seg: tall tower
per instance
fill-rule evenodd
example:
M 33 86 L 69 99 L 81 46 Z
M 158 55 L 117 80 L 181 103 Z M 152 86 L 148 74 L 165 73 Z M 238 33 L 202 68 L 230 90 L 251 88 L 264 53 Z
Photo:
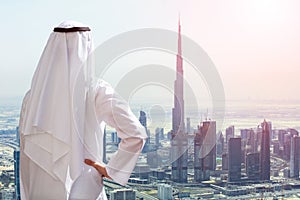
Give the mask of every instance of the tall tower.
M 141 124 L 145 127 L 146 130 L 147 128 L 147 120 L 146 113 L 144 111 L 140 111 L 140 113 L 139 120 Z
M 260 164 L 260 180 L 270 180 L 270 129 L 269 125 L 265 120 L 262 124 L 262 134 L 261 141 Z
M 248 179 L 253 180 L 258 180 L 259 178 L 260 171 L 259 170 L 259 155 L 261 155 L 257 152 L 253 153 L 248 153 L 246 157 L 246 171 L 248 178 Z
M 19 127 L 17 127 L 16 130 L 16 137 L 18 145 L 14 150 L 13 156 L 14 154 L 14 168 L 15 184 L 15 188 L 16 200 L 20 200 L 21 199 L 20 192 L 20 160 L 20 136 Z
M 147 117 L 145 112 L 144 111 L 140 111 L 140 113 L 139 120 L 141 124 L 145 127 L 145 130 L 147 134 L 148 138 L 147 137 L 146 142 L 143 148 L 142 152 L 145 153 L 149 150 L 150 138 L 150 133 L 147 128 Z
M 184 110 L 183 87 L 183 65 L 181 45 L 181 29 L 180 20 L 179 18 L 178 27 L 178 49 L 176 67 L 176 79 L 174 85 L 174 107 L 172 110 L 172 120 L 171 143 L 171 148 L 172 170 L 172 175 L 171 177 L 173 181 L 183 183 L 187 182 L 187 173 L 188 151 L 187 153 L 188 140 L 187 136 L 184 131 L 185 131 L 184 120 Z
M 242 157 L 241 150 L 241 138 L 230 138 L 228 142 L 228 152 L 229 162 L 228 181 L 231 182 L 240 181 L 241 177 L 241 155 Z
M 291 147 L 290 164 L 290 176 L 294 178 L 299 178 L 300 160 L 300 137 L 298 136 L 293 136 L 291 140 Z
M 178 51 L 177 55 L 176 72 L 176 79 L 174 85 L 174 107 L 172 110 L 172 126 L 173 134 L 182 133 L 184 132 L 184 109 L 183 88 L 183 62 L 182 58 L 181 41 L 181 29 L 180 20 L 179 18 L 178 27 Z
M 102 159 L 103 163 L 107 163 L 106 150 L 106 145 L 107 147 L 106 140 L 107 134 L 106 130 L 106 126 L 104 127 L 103 140 L 103 159 L 102 157 L 103 161 Z
M 143 126 L 144 126 L 148 137 L 146 141 L 146 145 L 149 144 L 150 144 L 150 136 L 147 126 L 147 117 L 145 112 L 144 111 L 140 111 L 140 113 L 139 120 L 142 125 Z
M 206 181 L 204 180 L 209 180 L 211 172 L 215 171 L 216 165 L 216 122 L 214 121 L 204 121 L 201 126 L 199 126 L 195 136 L 194 139 L 194 181 L 197 182 Z
M 226 128 L 226 142 L 228 145 L 229 139 L 234 137 L 234 128 L 235 130 L 234 126 L 229 126 L 231 127 Z

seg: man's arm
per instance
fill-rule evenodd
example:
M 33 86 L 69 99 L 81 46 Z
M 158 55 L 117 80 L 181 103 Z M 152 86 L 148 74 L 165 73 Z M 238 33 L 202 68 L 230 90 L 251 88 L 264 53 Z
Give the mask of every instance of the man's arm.
M 116 153 L 110 160 L 106 167 L 107 175 L 115 181 L 120 184 L 125 185 L 127 182 L 131 174 L 138 159 L 140 153 L 145 143 L 147 136 L 145 129 L 134 115 L 130 109 L 126 101 L 117 95 L 109 84 L 103 81 L 99 81 L 96 90 L 96 113 L 99 121 L 104 121 L 110 126 L 115 128 L 118 136 L 121 140 L 118 149 Z

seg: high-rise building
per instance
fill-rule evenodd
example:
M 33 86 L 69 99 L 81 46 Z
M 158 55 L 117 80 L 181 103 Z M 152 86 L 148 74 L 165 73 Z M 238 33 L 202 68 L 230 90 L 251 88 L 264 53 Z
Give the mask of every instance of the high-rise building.
M 248 178 L 248 179 L 253 180 L 258 180 L 260 176 L 259 166 L 259 155 L 261 155 L 257 152 L 255 153 L 248 153 L 246 157 L 246 171 Z
M 20 168 L 20 153 L 19 149 L 15 149 L 14 152 L 14 170 L 15 182 L 14 180 L 15 184 L 15 190 L 16 200 L 20 200 L 21 199 L 20 192 L 20 174 L 19 170 L 20 172 L 19 166 Z
M 270 140 L 274 138 L 274 136 L 272 126 L 272 122 L 268 121 L 270 122 L 267 122 L 268 126 L 269 126 L 270 136 Z
M 155 145 L 158 146 L 160 145 L 160 140 L 163 139 L 164 139 L 164 129 L 162 128 L 156 128 L 155 131 Z
M 278 141 L 273 141 L 273 152 L 274 154 L 279 156 L 280 149 L 280 145 Z
M 118 132 L 111 132 L 111 142 L 115 144 L 118 144 L 120 142 L 120 138 L 118 138 L 117 133 Z
M 190 118 L 189 117 L 185 120 L 187 120 L 187 130 L 185 131 L 189 134 L 192 133 L 191 127 Z
M 283 146 L 284 144 L 284 135 L 288 133 L 287 132 L 286 130 L 279 129 L 281 130 L 278 130 L 278 140 L 280 144 L 280 146 Z
M 161 160 L 161 158 L 157 152 L 158 151 L 151 151 L 147 152 L 147 164 L 152 168 L 157 168 L 159 163 Z
M 147 129 L 147 120 L 146 113 L 144 111 L 140 111 L 140 113 L 139 120 L 142 125 Z
M 245 163 L 245 159 L 247 154 L 250 153 L 256 152 L 255 145 L 255 131 L 254 133 L 253 129 L 241 129 L 240 134 L 241 132 L 242 146 L 242 162 Z
M 176 72 L 176 79 L 174 83 L 174 107 L 172 110 L 172 126 L 173 134 L 175 134 L 184 133 L 185 129 L 184 122 L 184 98 L 183 87 L 184 89 L 183 80 L 183 63 L 181 45 L 181 28 L 180 21 L 179 19 L 178 30 L 178 51 L 177 55 Z
M 240 181 L 241 177 L 241 138 L 230 138 L 228 142 L 228 160 L 229 158 L 228 167 L 228 181 L 231 182 Z
M 286 130 L 291 134 L 292 138 L 294 136 L 299 136 L 299 132 L 295 129 L 290 128 Z
M 176 75 L 176 79 L 174 85 L 174 107 L 172 110 L 172 120 L 171 143 L 171 152 L 172 168 L 172 172 L 171 177 L 173 181 L 182 183 L 187 182 L 188 154 L 188 140 L 186 132 L 185 134 L 184 115 L 183 80 L 183 63 L 181 47 L 181 27 L 179 19 L 178 28 L 178 51 L 177 56 Z
M 290 133 L 288 133 L 284 135 L 283 153 L 283 158 L 288 161 L 289 159 L 290 161 L 291 153 L 291 139 L 292 137 Z
M 103 148 L 102 146 L 103 150 L 103 156 L 102 161 L 105 163 L 107 163 L 106 148 L 107 144 L 106 146 L 106 136 L 107 138 L 106 130 L 106 126 L 104 127 L 103 138 Z
M 200 182 L 205 180 L 209 180 L 211 172 L 215 170 L 216 166 L 216 122 L 214 121 L 205 121 L 198 129 L 198 131 L 195 136 L 194 141 L 194 179 L 196 182 Z
M 257 151 L 259 151 L 261 146 L 262 140 L 262 129 L 259 125 L 254 132 L 255 133 L 254 136 L 254 149 Z
M 290 169 L 287 167 L 283 169 L 283 177 L 286 178 L 290 178 Z
M 250 133 L 251 130 L 249 129 L 242 129 L 240 130 L 242 149 L 242 163 L 245 163 L 246 161 L 246 156 L 250 151 L 251 153 L 251 146 L 247 143 L 249 143 Z
M 142 152 L 144 153 L 148 152 L 149 148 L 150 140 L 150 133 L 147 128 L 147 117 L 145 112 L 144 111 L 140 111 L 140 113 L 139 120 L 143 127 L 144 125 L 145 129 L 145 130 L 147 134 L 148 138 L 147 138 L 144 146 Z
M 172 131 L 169 131 L 167 134 L 167 139 L 170 140 L 172 139 Z
M 290 177 L 299 179 L 300 158 L 300 137 L 298 136 L 293 136 L 291 142 L 291 150 L 290 167 Z
M 155 131 L 159 133 L 159 139 L 161 140 L 165 139 L 164 130 L 164 128 L 156 128 L 156 130 Z
M 249 136 L 250 129 L 241 129 L 240 131 L 242 141 L 243 140 L 248 140 Z
M 228 143 L 229 139 L 234 137 L 234 126 L 229 126 L 231 127 L 226 128 L 226 143 Z
M 146 144 L 149 144 L 150 142 L 150 137 L 149 132 L 147 128 L 147 117 L 145 112 L 144 111 L 140 111 L 140 113 L 139 120 L 141 124 L 145 127 L 146 132 L 148 136 L 147 141 L 146 139 Z
M 260 150 L 260 180 L 270 180 L 270 127 L 269 125 L 265 120 L 262 124 L 262 132 Z
M 14 149 L 14 171 L 15 181 L 14 179 L 15 187 L 15 194 L 16 200 L 20 200 L 21 199 L 20 192 L 20 149 L 19 151 L 20 143 L 20 136 L 19 127 L 17 127 L 16 130 L 16 137 L 18 145 L 18 147 Z
M 270 141 L 272 137 L 272 122 L 264 120 L 265 121 L 261 123 L 261 127 L 263 127 L 263 125 L 265 122 L 268 127 L 268 129 L 270 133 Z
M 141 179 L 147 179 L 149 178 L 150 166 L 148 164 L 144 163 L 137 163 L 134 169 L 134 173 L 136 177 L 137 176 Z
M 175 182 L 182 183 L 186 183 L 187 181 L 188 158 L 188 139 L 185 135 L 181 134 L 177 135 L 171 139 L 171 154 L 172 166 L 171 179 Z
M 173 192 L 172 190 L 172 186 L 167 184 L 158 184 L 158 198 L 161 200 L 170 200 L 174 199 L 172 197 Z
M 216 151 L 217 155 L 221 156 L 223 154 L 224 146 L 224 137 L 222 133 L 223 132 L 219 132 L 217 142 Z
M 251 153 L 257 152 L 257 149 L 255 143 L 255 132 L 251 129 L 249 133 L 249 138 L 247 144 L 248 145 L 250 146 L 249 151 Z
M 127 189 L 118 189 L 114 190 L 111 192 L 110 193 L 110 200 L 121 200 L 136 199 L 136 192 L 134 190 L 126 188 Z
M 223 153 L 222 156 L 222 170 L 228 170 L 228 153 Z
M 16 139 L 19 146 L 20 146 L 20 137 L 19 130 L 19 126 L 17 126 L 16 129 Z

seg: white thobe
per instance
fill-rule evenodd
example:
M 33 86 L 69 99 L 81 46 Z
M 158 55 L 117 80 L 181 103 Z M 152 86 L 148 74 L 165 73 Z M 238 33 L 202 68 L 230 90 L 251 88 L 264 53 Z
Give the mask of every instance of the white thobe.
M 147 137 L 145 129 L 139 122 L 129 108 L 127 103 L 115 94 L 113 89 L 110 85 L 103 81 L 99 81 L 95 87 L 95 102 L 94 109 L 99 124 L 105 122 L 110 126 L 115 128 L 118 136 L 121 140 L 117 151 L 112 157 L 106 166 L 107 173 L 114 181 L 122 185 L 126 184 L 135 165 Z M 22 200 L 38 200 L 55 199 L 59 200 L 68 199 L 84 199 L 88 200 L 97 199 L 107 199 L 104 190 L 102 176 L 93 168 L 84 164 L 82 159 L 82 173 L 78 178 L 71 183 L 71 189 L 67 188 L 65 183 L 51 175 L 32 160 L 28 154 L 24 152 L 24 142 L 25 138 L 22 132 L 20 134 L 21 139 L 20 152 L 20 172 L 21 196 Z M 26 122 L 24 118 L 26 111 L 26 107 L 30 94 L 30 90 L 24 98 L 21 111 L 20 120 L 20 131 Z M 88 158 L 88 154 L 84 152 L 82 154 Z M 103 164 L 101 159 L 95 161 Z M 30 148 L 28 141 L 25 147 Z

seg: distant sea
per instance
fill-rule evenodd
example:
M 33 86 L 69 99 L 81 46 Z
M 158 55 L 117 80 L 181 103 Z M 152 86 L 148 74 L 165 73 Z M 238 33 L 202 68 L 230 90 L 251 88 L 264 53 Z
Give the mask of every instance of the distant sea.
M 294 128 L 300 131 L 300 101 L 279 101 L 270 100 L 266 101 L 228 101 L 226 104 L 226 113 L 225 117 L 224 126 L 227 127 L 234 124 L 236 129 L 250 128 L 254 128 L 258 125 L 265 119 L 272 122 L 273 129 L 279 129 Z
M 279 129 L 294 128 L 300 132 L 300 101 L 255 101 L 227 101 L 226 106 L 224 120 L 221 129 L 223 132 L 229 125 L 235 125 L 236 133 L 239 134 L 239 129 L 250 128 L 255 128 L 265 119 L 272 122 L 273 129 Z M 5 129 L 15 129 L 19 122 L 19 117 L 22 101 L 22 97 L 12 97 L 8 98 L 0 98 L 0 130 Z M 160 127 L 165 129 L 165 133 L 171 129 L 171 113 L 172 104 L 171 106 L 163 111 L 158 109 L 154 110 L 155 112 L 145 109 L 148 119 L 148 126 L 152 134 L 153 134 L 156 127 Z M 187 111 L 186 110 L 185 117 L 191 117 L 191 127 L 196 128 L 200 121 L 205 119 L 205 114 L 201 114 L 193 112 Z M 138 117 L 141 104 L 137 105 L 139 106 L 131 105 L 134 114 Z
M 15 129 L 19 122 L 19 117 L 21 106 L 22 101 L 22 97 L 4 97 L 0 98 L 0 130 L 7 129 Z

